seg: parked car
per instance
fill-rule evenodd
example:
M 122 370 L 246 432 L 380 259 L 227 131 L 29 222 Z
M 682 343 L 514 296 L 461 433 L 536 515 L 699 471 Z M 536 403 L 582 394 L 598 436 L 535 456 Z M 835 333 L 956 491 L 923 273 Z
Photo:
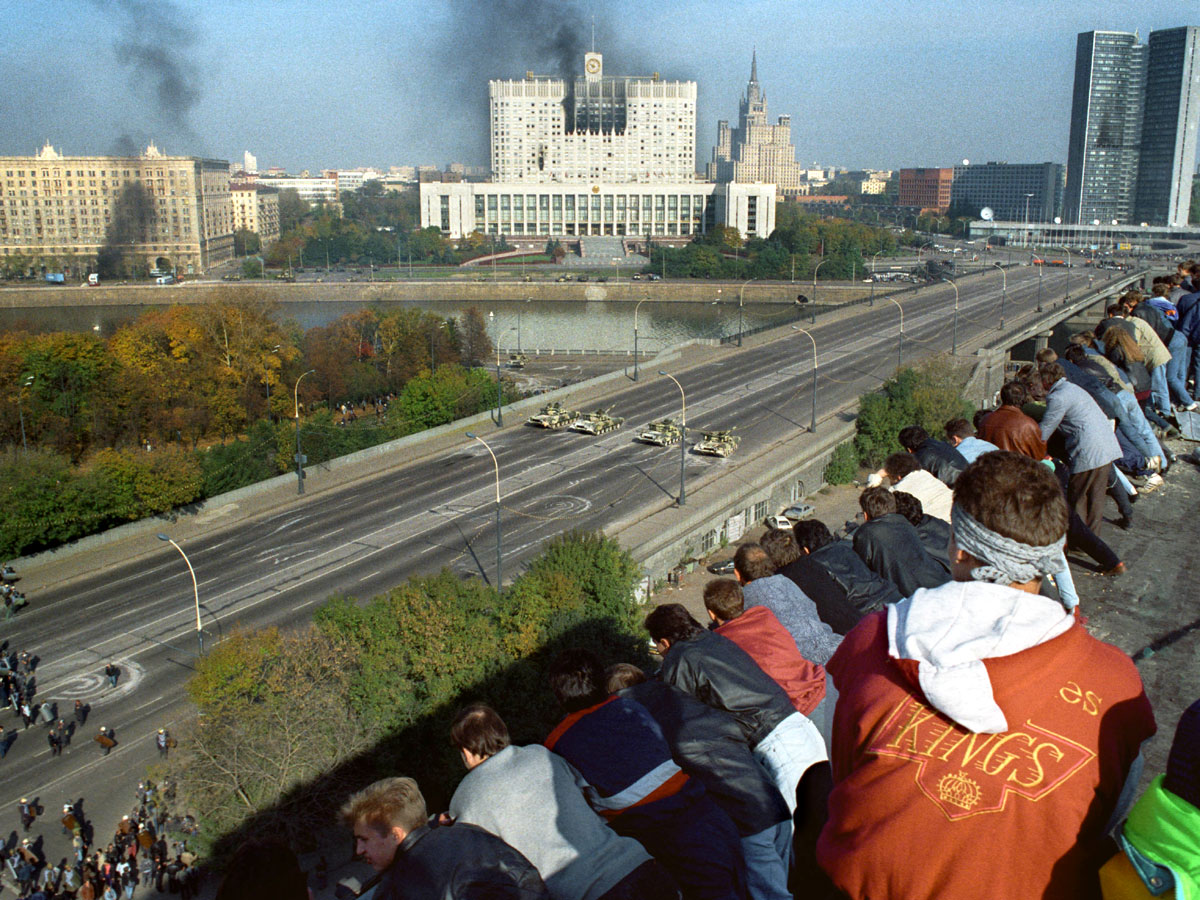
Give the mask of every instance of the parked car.
M 802 520 L 811 517 L 815 511 L 813 504 L 803 503 L 797 503 L 790 506 L 782 512 L 782 516 L 787 518 L 793 522 Z
M 764 523 L 768 529 L 777 530 L 790 530 L 792 527 L 792 521 L 781 515 L 774 515 L 766 517 Z
M 722 576 L 734 574 L 734 563 L 733 558 L 722 562 L 712 564 L 708 567 L 708 571 L 712 574 Z

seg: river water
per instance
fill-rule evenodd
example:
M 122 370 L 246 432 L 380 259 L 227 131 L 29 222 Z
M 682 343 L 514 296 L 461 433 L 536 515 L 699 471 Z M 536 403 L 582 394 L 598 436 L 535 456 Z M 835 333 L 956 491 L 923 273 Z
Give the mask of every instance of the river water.
M 401 307 L 420 308 L 444 317 L 460 317 L 472 304 L 485 315 L 491 340 L 503 349 L 540 350 L 606 352 L 631 352 L 634 332 L 634 303 L 606 301 L 504 301 L 467 303 L 417 300 L 413 301 L 383 301 L 368 305 L 381 309 Z M 652 352 L 690 339 L 723 337 L 738 334 L 739 320 L 737 302 L 710 303 L 644 301 L 637 316 L 639 350 Z M 101 307 L 62 307 L 0 308 L 0 331 L 95 331 L 106 338 L 150 308 L 145 306 L 118 305 Z M 345 314 L 365 307 L 366 303 L 338 301 L 281 302 L 274 316 L 281 321 L 295 321 L 303 330 L 325 325 Z M 784 304 L 747 304 L 741 309 L 744 330 L 784 321 L 794 312 Z

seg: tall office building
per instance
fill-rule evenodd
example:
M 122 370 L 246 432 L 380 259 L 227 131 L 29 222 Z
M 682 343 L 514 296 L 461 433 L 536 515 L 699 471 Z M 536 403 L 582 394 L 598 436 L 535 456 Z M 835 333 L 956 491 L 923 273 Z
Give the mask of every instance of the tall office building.
M 1078 35 L 1069 144 L 1065 201 L 1065 220 L 1072 224 L 1088 224 L 1096 220 L 1104 223 L 1130 221 L 1134 207 L 1148 50 L 1135 33 L 1108 31 L 1092 31 Z
M 696 82 L 663 80 L 657 74 L 648 77 L 604 76 L 601 53 L 584 54 L 584 75 L 569 79 L 528 74 L 524 80 L 493 80 L 489 84 L 492 171 L 496 181 L 551 182 L 602 181 L 612 183 L 639 182 L 689 182 L 695 180 L 694 142 L 695 138 Z
M 1197 160 L 1197 137 L 1200 124 L 1200 28 L 1192 26 L 1155 31 L 1150 34 L 1134 221 L 1173 226 L 1187 225 L 1189 216 L 1192 182 Z
M 955 167 L 951 191 L 951 205 L 984 208 L 992 208 L 995 220 L 1023 222 L 1049 222 L 1061 215 L 1064 186 L 1064 168 L 1060 163 L 1012 164 L 997 162 L 988 162 L 984 164 L 971 164 Z
M 18 257 L 34 267 L 90 269 L 105 246 L 124 247 L 130 260 L 149 268 L 171 269 L 181 273 L 200 273 L 233 256 L 233 213 L 227 161 L 163 154 L 152 144 L 139 156 L 64 156 L 47 143 L 36 156 L 0 157 L 0 183 L 4 196 L 0 200 L 0 256 Z
M 776 124 L 769 124 L 766 97 L 757 79 L 756 52 L 752 57 L 751 75 L 745 95 L 740 99 L 738 125 L 732 129 L 726 119 L 718 121 L 718 135 L 707 170 L 709 180 L 723 182 L 755 182 L 774 183 L 781 195 L 796 193 L 806 181 L 806 168 L 795 161 L 795 150 L 791 140 L 790 116 L 781 115 Z
M 737 228 L 743 236 L 767 237 L 775 227 L 775 184 L 716 184 L 698 180 L 695 168 L 696 83 L 648 77 L 605 76 L 601 54 L 590 52 L 583 57 L 583 75 L 569 79 L 528 75 L 524 79 L 489 82 L 492 182 L 420 181 L 421 227 L 437 227 L 446 237 L 458 239 L 474 232 L 520 239 L 657 237 L 687 239 L 718 225 Z

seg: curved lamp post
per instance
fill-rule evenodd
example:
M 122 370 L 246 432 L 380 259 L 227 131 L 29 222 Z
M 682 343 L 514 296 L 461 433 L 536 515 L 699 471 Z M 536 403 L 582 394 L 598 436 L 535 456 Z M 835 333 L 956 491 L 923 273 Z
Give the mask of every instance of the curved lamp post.
M 305 460 L 301 451 L 300 422 L 298 403 L 298 388 L 301 380 L 306 376 L 314 373 L 316 369 L 310 369 L 299 376 L 296 381 L 294 389 L 294 409 L 296 449 L 295 456 L 296 468 L 298 483 L 298 495 L 304 495 L 304 474 L 303 465 Z
M 792 329 L 801 333 L 808 337 L 812 344 L 813 353 L 812 386 L 812 411 L 810 427 L 810 432 L 816 433 L 817 409 L 817 390 L 818 368 L 817 347 L 815 339 L 811 333 L 799 326 L 793 325 Z
M 1003 330 L 1004 326 L 1004 312 L 1007 290 L 1006 281 L 1007 281 L 1005 268 L 998 262 L 992 265 L 1000 270 L 1003 279 L 1002 286 L 1002 296 L 1001 300 L 999 330 Z
M 747 285 L 757 280 L 756 278 L 752 278 L 743 283 L 739 290 L 738 310 L 739 316 L 738 339 L 737 347 L 741 347 L 743 343 L 743 320 L 744 290 Z
M 817 302 L 817 274 L 820 268 L 829 259 L 826 258 L 819 261 L 814 268 L 813 275 L 813 300 L 812 300 L 814 307 Z
M 952 355 L 957 354 L 957 336 L 958 324 L 959 302 L 959 290 L 956 284 L 952 279 L 943 276 L 942 280 L 948 283 L 953 287 L 955 295 L 955 300 L 952 329 Z
M 196 630 L 200 656 L 204 652 L 197 581 L 194 570 L 187 555 L 179 545 L 165 533 L 158 533 L 157 538 L 162 541 L 170 543 L 182 556 L 188 568 L 192 580 L 195 606 Z
M 659 370 L 658 374 L 667 377 L 676 385 L 681 395 L 681 439 L 680 444 L 681 448 L 680 463 L 680 488 L 678 502 L 681 507 L 686 502 L 685 483 L 685 475 L 687 444 L 686 421 L 686 396 L 682 387 L 678 380 L 663 370 Z
M 639 379 L 638 354 L 638 312 L 640 305 L 648 300 L 648 297 L 643 297 L 643 299 L 638 301 L 635 305 L 634 328 L 634 372 L 633 379 L 636 383 Z
M 495 491 L 496 537 L 496 590 L 500 590 L 502 586 L 502 545 L 500 481 L 498 461 L 493 451 L 485 440 L 469 430 L 465 436 L 481 443 L 492 458 L 495 474 Z
M 897 306 L 900 314 L 900 322 L 898 352 L 898 372 L 902 365 L 902 357 L 904 330 L 904 321 L 903 308 L 899 301 L 893 297 L 889 296 L 885 298 Z
M 34 381 L 34 375 L 27 375 L 22 381 L 18 393 L 18 405 L 23 453 L 27 455 L 27 448 L 26 435 L 23 417 L 23 395 L 26 389 L 30 387 Z
M 876 261 L 878 256 L 882 254 L 885 251 L 881 250 L 872 255 L 871 274 L 871 288 L 870 293 L 869 306 L 873 306 L 875 287 Z

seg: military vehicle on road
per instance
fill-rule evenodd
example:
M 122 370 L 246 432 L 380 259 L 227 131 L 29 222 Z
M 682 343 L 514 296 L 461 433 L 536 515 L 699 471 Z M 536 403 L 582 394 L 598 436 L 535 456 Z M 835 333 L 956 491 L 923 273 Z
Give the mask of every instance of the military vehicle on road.
M 637 439 L 642 442 L 658 446 L 665 446 L 677 443 L 683 439 L 683 428 L 672 419 L 668 419 L 652 422 L 638 434 Z
M 731 429 L 722 431 L 706 431 L 702 433 L 702 439 L 694 445 L 693 452 L 700 454 L 711 455 L 724 458 L 732 454 L 740 442 L 740 437 L 733 435 Z
M 594 435 L 600 435 L 620 428 L 625 420 L 620 417 L 614 417 L 609 414 L 610 409 L 597 410 L 593 412 L 584 414 L 577 419 L 571 427 L 577 432 Z
M 556 401 L 547 405 L 538 413 L 532 416 L 527 420 L 527 424 L 544 428 L 555 429 L 570 426 L 580 415 L 579 411 L 565 410 L 561 402 Z

